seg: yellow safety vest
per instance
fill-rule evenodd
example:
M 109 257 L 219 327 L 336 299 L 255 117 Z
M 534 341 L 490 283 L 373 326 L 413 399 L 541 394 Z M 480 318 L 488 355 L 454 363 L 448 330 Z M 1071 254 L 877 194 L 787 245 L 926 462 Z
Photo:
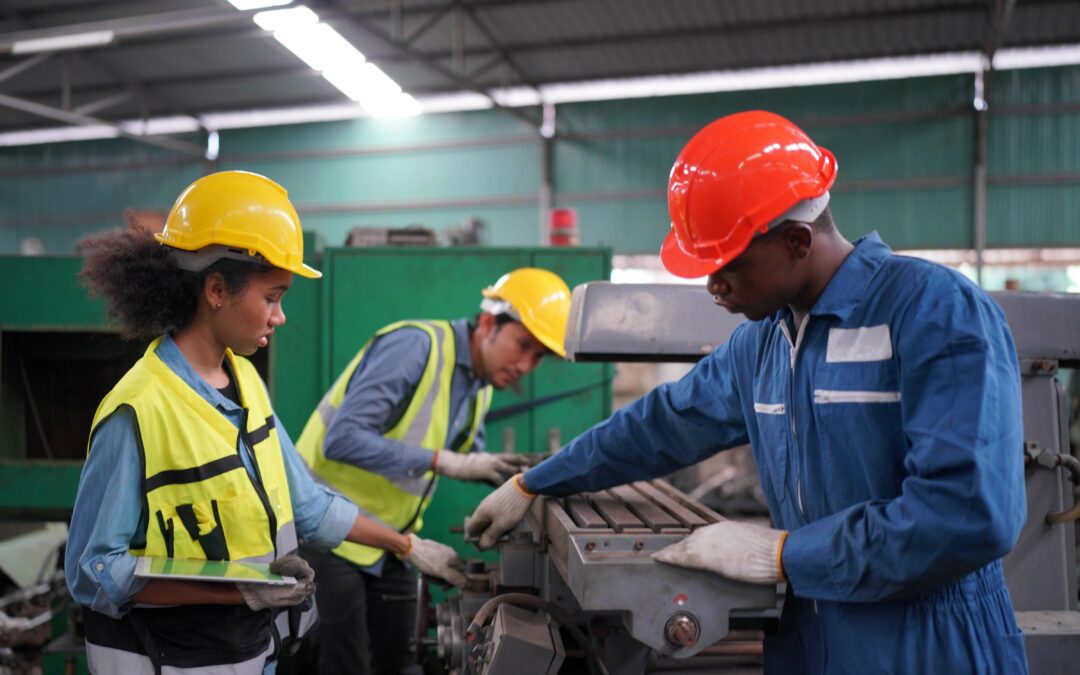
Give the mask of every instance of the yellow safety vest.
M 238 435 L 242 432 L 176 374 L 155 354 L 160 338 L 151 343 L 144 355 L 125 375 L 99 405 L 91 431 L 122 406 L 133 411 L 144 467 L 144 494 L 148 510 L 145 547 L 131 550 L 131 554 L 190 559 L 268 561 L 298 548 L 290 494 L 271 403 L 259 375 L 249 361 L 226 351 L 246 417 L 243 433 L 253 453 L 258 481 L 247 471 L 239 454 Z
M 323 445 L 330 422 L 344 399 L 348 386 L 371 344 L 370 339 L 348 365 L 311 415 L 296 445 L 300 455 L 318 476 L 356 504 L 362 514 L 397 530 L 417 532 L 422 528 L 422 517 L 431 500 L 437 478 L 430 470 L 421 477 L 388 477 L 325 457 Z M 450 394 L 455 365 L 456 348 L 453 328 L 448 321 L 401 321 L 376 331 L 375 338 L 405 327 L 422 329 L 431 339 L 431 345 L 420 381 L 403 415 L 393 428 L 382 434 L 386 438 L 432 450 L 443 450 L 450 422 Z M 457 451 L 464 453 L 469 452 L 491 401 L 492 388 L 488 385 L 478 392 L 467 438 Z M 332 552 L 361 566 L 373 565 L 385 551 L 344 541 Z

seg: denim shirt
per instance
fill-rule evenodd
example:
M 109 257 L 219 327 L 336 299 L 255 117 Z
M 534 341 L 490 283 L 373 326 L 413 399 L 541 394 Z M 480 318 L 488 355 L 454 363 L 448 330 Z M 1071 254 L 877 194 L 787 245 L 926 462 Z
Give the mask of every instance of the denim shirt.
M 424 372 L 431 347 L 430 337 L 422 329 L 405 327 L 376 338 L 351 378 L 344 398 L 328 428 L 324 444 L 326 458 L 352 465 L 385 476 L 421 476 L 431 468 L 433 451 L 441 448 L 422 448 L 382 436 L 395 426 L 405 412 Z M 455 343 L 455 365 L 450 394 L 451 418 L 442 448 L 448 448 L 468 429 L 478 391 L 488 383 L 474 374 L 470 348 L 468 323 L 466 319 L 450 321 Z M 485 444 L 484 427 L 482 421 L 474 436 L 472 452 L 483 451 Z M 374 576 L 381 576 L 385 555 L 372 565 L 360 568 Z
M 145 585 L 146 580 L 134 578 L 135 558 L 127 551 L 144 543 L 148 518 L 143 508 L 142 469 L 137 436 L 130 411 L 121 410 L 100 424 L 94 435 L 81 476 L 70 528 L 65 559 L 65 573 L 72 596 L 79 604 L 118 619 L 133 606 L 132 596 Z M 314 482 L 284 428 L 275 416 L 298 536 L 314 547 L 329 549 L 342 542 L 359 512 L 350 501 Z M 170 336 L 166 334 L 155 352 L 168 367 L 239 429 L 243 421 L 243 408 L 223 396 L 196 373 Z M 250 450 L 240 433 L 241 456 L 247 470 L 254 476 Z
M 468 322 L 464 319 L 451 321 L 455 344 L 455 366 L 450 395 L 451 416 L 442 448 L 423 448 L 383 437 L 385 433 L 395 426 L 407 409 L 426 366 L 431 346 L 430 336 L 422 330 L 406 327 L 376 338 L 351 378 L 344 398 L 327 430 L 323 448 L 327 458 L 352 465 L 381 475 L 394 477 L 422 475 L 431 468 L 433 450 L 450 447 L 471 422 L 476 394 L 488 383 L 474 374 L 470 349 Z M 473 451 L 482 451 L 486 442 L 482 423 L 474 436 Z

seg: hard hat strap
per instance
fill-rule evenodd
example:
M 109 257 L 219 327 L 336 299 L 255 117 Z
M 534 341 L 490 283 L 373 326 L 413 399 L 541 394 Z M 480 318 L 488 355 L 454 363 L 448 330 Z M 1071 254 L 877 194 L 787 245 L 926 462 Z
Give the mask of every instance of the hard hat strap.
M 224 258 L 238 260 L 255 264 L 266 265 L 270 264 L 262 255 L 257 253 L 250 255 L 247 250 L 229 247 L 217 244 L 204 247 L 196 251 L 189 251 L 168 246 L 173 259 L 178 267 L 185 270 L 195 272 L 201 272 L 217 261 Z
M 484 298 L 480 304 L 481 311 L 496 316 L 506 314 L 516 321 L 521 322 L 520 316 L 516 309 L 508 302 L 504 300 L 495 298 Z

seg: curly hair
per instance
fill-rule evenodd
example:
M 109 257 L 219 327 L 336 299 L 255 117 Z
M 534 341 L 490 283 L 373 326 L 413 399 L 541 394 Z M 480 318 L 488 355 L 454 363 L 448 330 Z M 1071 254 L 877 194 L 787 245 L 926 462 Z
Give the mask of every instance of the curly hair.
M 199 273 L 184 270 L 176 266 L 169 253 L 169 248 L 158 243 L 150 233 L 140 229 L 123 229 L 89 235 L 79 242 L 77 250 L 86 258 L 78 279 L 89 291 L 91 297 L 103 296 L 107 299 L 108 316 L 121 330 L 121 334 L 128 339 L 147 339 L 187 326 L 195 316 L 199 295 L 207 277 L 214 273 L 220 274 L 230 294 L 240 293 L 253 276 L 268 271 L 263 265 L 222 258 Z

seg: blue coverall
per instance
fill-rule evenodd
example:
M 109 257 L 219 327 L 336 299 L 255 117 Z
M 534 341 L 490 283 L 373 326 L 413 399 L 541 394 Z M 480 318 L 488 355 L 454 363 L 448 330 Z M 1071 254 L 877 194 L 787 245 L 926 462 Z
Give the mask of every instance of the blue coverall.
M 779 635 L 766 639 L 766 673 L 894 674 L 1027 673 L 1026 658 L 999 561 L 1013 546 L 1025 521 L 1019 367 L 1012 338 L 1000 308 L 972 282 L 942 266 L 893 254 L 875 233 L 858 241 L 797 332 L 789 308 L 761 321 L 747 322 L 681 381 L 661 386 L 572 441 L 563 451 L 524 474 L 529 491 L 549 495 L 567 495 L 665 475 L 732 446 L 750 443 L 775 527 L 790 531 L 781 557 L 789 585 Z

